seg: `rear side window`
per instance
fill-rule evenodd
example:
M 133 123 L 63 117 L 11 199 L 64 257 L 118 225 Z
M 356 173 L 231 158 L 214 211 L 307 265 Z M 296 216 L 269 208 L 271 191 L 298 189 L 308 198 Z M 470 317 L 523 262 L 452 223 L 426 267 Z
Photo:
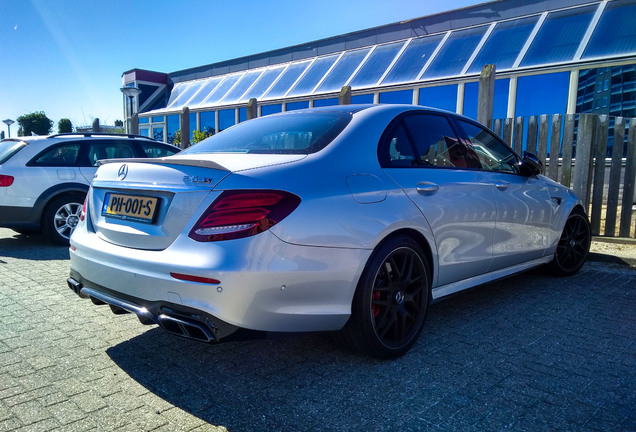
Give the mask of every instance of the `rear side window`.
M 423 167 L 430 166 L 439 167 L 481 169 L 481 166 L 478 159 L 457 137 L 451 125 L 445 116 L 425 113 L 415 113 L 403 117 L 397 121 L 383 138 L 378 154 L 382 167 Z
M 157 144 L 149 143 L 140 143 L 143 150 L 147 157 L 154 158 L 170 156 L 178 152 L 179 150 L 171 147 Z
M 0 165 L 7 161 L 21 149 L 27 146 L 26 142 L 20 141 L 4 141 L 0 143 Z
M 26 165 L 30 166 L 56 167 L 71 166 L 76 166 L 80 147 L 80 143 L 73 143 L 71 144 L 65 144 L 52 147 L 39 154 Z

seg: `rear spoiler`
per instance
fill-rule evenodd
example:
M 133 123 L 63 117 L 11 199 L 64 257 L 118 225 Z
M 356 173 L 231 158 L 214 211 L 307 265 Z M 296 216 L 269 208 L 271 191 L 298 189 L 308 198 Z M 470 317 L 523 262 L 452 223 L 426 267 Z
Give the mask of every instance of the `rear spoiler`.
M 162 158 L 128 158 L 108 159 L 98 160 L 97 163 L 98 166 L 111 163 L 142 163 L 151 164 L 174 165 L 180 165 L 220 170 L 229 172 L 230 170 L 217 163 L 208 160 L 194 159 L 164 157 Z

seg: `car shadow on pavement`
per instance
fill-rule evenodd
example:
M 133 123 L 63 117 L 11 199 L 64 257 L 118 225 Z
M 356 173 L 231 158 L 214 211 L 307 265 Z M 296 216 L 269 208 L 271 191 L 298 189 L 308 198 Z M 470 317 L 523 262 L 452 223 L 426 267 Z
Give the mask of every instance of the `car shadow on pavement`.
M 3 258 L 9 258 L 35 260 L 69 260 L 69 255 L 68 246 L 64 246 L 54 245 L 48 242 L 44 236 L 40 234 L 26 235 L 16 233 L 12 236 L 0 236 L 0 264 L 6 263 Z
M 519 369 L 537 340 L 543 338 L 545 330 L 533 325 L 558 320 L 560 307 L 546 308 L 545 302 L 570 302 L 571 298 L 561 279 L 552 278 L 539 271 L 531 271 L 519 277 L 485 285 L 431 305 L 428 320 L 419 341 L 410 352 L 397 360 L 383 361 L 356 354 L 335 344 L 328 333 L 288 334 L 257 340 L 210 345 L 174 337 L 155 327 L 140 335 L 108 349 L 107 354 L 128 375 L 156 396 L 206 422 L 233 430 L 416 430 L 439 427 L 453 416 L 460 428 L 474 424 L 475 415 L 488 415 L 493 406 L 501 410 L 502 422 L 513 423 L 521 415 L 510 407 L 510 394 L 518 395 L 517 390 L 494 386 Z M 557 333 L 556 340 L 543 342 L 557 345 L 561 342 Z M 530 369 L 523 372 L 527 375 L 535 373 Z

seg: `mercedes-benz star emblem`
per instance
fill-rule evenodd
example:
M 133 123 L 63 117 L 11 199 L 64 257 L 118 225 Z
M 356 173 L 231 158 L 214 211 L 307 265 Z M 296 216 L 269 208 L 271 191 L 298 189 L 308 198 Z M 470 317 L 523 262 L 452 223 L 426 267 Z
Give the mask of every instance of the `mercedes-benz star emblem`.
M 124 180 L 126 177 L 128 173 L 128 168 L 127 164 L 122 164 L 118 171 L 118 179 L 120 180 Z

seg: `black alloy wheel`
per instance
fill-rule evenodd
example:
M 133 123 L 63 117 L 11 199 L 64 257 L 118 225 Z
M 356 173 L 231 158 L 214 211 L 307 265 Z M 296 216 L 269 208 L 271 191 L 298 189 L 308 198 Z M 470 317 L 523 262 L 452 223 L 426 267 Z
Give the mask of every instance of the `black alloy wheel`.
M 583 265 L 588 255 L 591 241 L 591 231 L 590 224 L 586 216 L 582 212 L 574 211 L 567 219 L 558 244 L 553 261 L 550 264 L 554 273 L 561 276 L 567 276 L 576 273 Z
M 399 357 L 408 351 L 416 341 L 423 328 L 430 297 L 430 278 L 427 264 L 420 246 L 410 238 L 399 236 L 382 243 L 370 258 L 359 282 L 353 302 L 351 318 L 343 330 L 345 339 L 359 350 L 375 357 L 388 359 Z

